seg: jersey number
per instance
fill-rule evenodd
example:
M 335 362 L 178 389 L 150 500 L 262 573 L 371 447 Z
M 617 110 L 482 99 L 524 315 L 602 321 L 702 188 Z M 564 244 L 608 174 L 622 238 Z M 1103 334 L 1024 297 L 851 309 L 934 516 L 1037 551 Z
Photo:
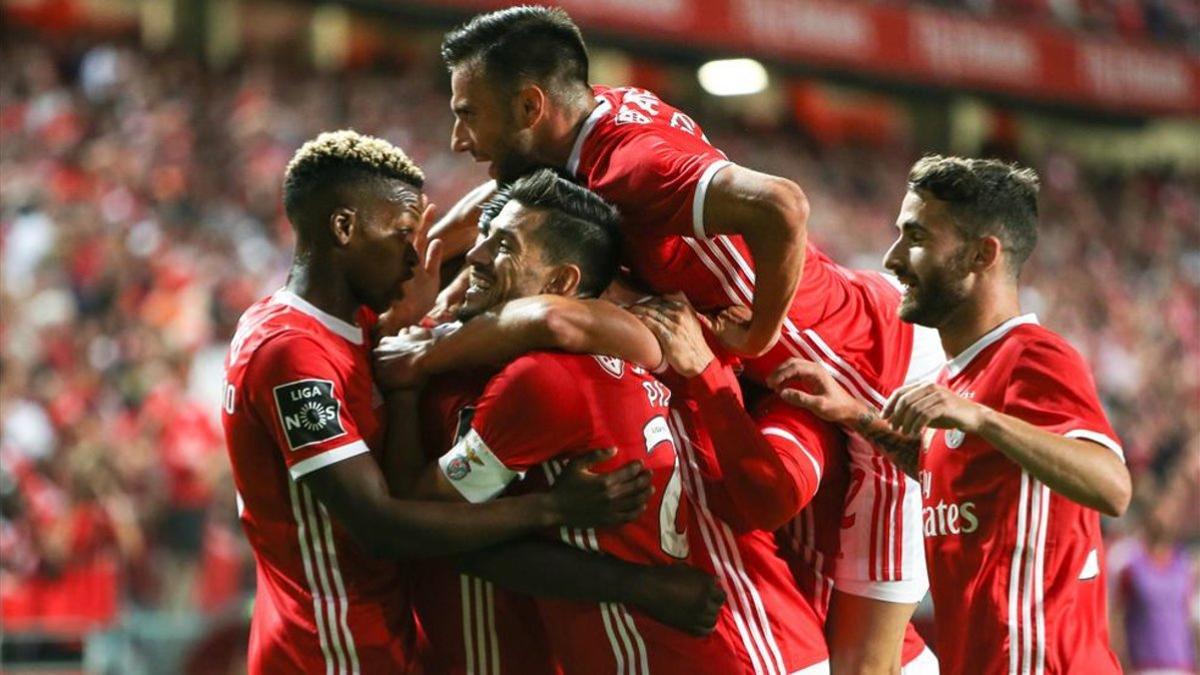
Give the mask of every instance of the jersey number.
M 643 428 L 647 455 L 662 447 L 669 450 L 672 462 L 672 472 L 662 496 L 659 511 L 660 545 L 663 552 L 676 559 L 685 559 L 689 553 L 689 546 L 685 527 L 678 526 L 679 507 L 683 492 L 680 464 L 675 441 L 666 419 L 662 416 L 656 416 Z

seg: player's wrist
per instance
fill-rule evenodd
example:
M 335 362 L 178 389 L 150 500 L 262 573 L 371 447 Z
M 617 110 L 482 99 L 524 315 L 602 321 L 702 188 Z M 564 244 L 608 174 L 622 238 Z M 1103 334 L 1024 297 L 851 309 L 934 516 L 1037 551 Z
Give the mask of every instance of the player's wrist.
M 837 422 L 843 426 L 848 427 L 861 434 L 872 430 L 879 422 L 881 418 L 878 412 L 860 402 L 856 401 L 846 407 L 842 417 Z
M 706 357 L 702 354 L 698 354 L 682 363 L 678 364 L 675 368 L 678 373 L 685 378 L 690 379 L 700 377 L 716 359 L 710 352 Z
M 995 411 L 981 404 L 971 401 L 968 405 L 967 410 L 962 424 L 958 425 L 959 429 L 965 433 L 982 437 L 990 441 L 991 435 L 996 429 L 997 416 Z
M 527 502 L 531 505 L 534 515 L 533 519 L 538 529 L 557 527 L 565 525 L 567 521 L 567 513 L 561 501 L 553 490 L 549 492 L 537 493 L 527 496 Z
M 621 602 L 641 609 L 653 606 L 658 599 L 653 596 L 656 588 L 656 580 L 653 575 L 653 567 L 632 564 L 627 567 L 628 575 L 627 583 L 620 584 L 617 590 Z

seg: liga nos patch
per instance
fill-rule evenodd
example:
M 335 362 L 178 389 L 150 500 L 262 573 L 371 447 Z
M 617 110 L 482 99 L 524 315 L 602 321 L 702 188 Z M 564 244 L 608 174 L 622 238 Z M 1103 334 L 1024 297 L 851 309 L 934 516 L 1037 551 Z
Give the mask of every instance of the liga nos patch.
M 280 418 L 289 447 L 293 451 L 344 435 L 345 431 L 340 419 L 340 401 L 334 396 L 334 385 L 331 380 L 307 379 L 277 386 L 273 390 Z

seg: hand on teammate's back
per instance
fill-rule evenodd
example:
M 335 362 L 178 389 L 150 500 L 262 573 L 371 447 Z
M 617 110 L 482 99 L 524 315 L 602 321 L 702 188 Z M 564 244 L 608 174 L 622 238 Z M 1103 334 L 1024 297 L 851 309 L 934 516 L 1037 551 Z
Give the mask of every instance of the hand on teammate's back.
M 550 493 L 556 510 L 557 520 L 570 527 L 587 528 L 621 524 L 635 519 L 644 511 L 653 492 L 650 473 L 641 462 L 631 462 L 607 473 L 595 473 L 590 469 L 595 465 L 611 459 L 615 454 L 615 448 L 590 451 L 570 461 L 556 481 Z
M 792 358 L 781 364 L 770 376 L 767 383 L 787 403 L 806 410 L 827 421 L 846 426 L 853 425 L 862 413 L 868 412 L 867 407 L 847 392 L 822 365 L 800 358 Z
M 646 299 L 630 307 L 629 311 L 639 318 L 657 338 L 663 352 L 664 359 L 671 368 L 684 377 L 693 377 L 700 374 L 715 357 L 705 341 L 700 318 L 682 294 L 674 294 L 669 296 Z
M 714 576 L 684 564 L 677 564 L 668 566 L 645 566 L 639 572 L 640 577 L 633 592 L 636 598 L 632 603 L 641 611 L 656 621 L 700 638 L 714 631 L 719 612 L 727 597 Z

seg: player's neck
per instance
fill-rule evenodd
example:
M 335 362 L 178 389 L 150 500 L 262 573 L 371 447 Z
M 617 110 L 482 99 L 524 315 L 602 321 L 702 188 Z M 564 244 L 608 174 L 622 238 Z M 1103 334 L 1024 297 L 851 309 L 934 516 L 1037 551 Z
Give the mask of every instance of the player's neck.
M 590 115 L 598 104 L 589 92 L 581 92 L 563 111 L 560 118 L 554 126 L 553 138 L 549 144 L 547 156 L 542 158 L 545 163 L 551 166 L 566 169 L 573 149 L 577 139 Z
M 327 264 L 317 265 L 298 263 L 291 268 L 286 285 L 287 290 L 293 293 L 324 312 L 351 324 L 355 324 L 355 316 L 361 303 L 353 296 L 343 276 L 333 273 L 334 268 Z
M 1016 286 L 1011 284 L 993 284 L 976 289 L 973 297 L 956 309 L 938 328 L 943 348 L 949 358 L 954 358 L 969 348 L 985 335 L 1008 320 L 1020 315 L 1021 310 Z

